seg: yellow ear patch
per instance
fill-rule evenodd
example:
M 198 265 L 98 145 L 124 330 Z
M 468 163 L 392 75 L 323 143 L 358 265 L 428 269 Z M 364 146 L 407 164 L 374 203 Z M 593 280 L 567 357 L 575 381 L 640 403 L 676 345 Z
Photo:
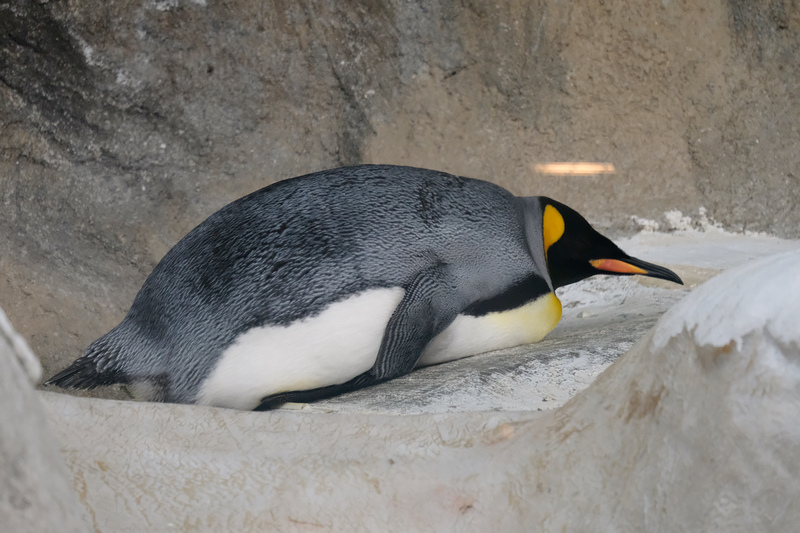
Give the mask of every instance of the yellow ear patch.
M 560 239 L 564 232 L 565 228 L 564 219 L 557 209 L 551 205 L 546 205 L 543 217 L 543 228 L 544 248 L 546 253 L 550 246 Z

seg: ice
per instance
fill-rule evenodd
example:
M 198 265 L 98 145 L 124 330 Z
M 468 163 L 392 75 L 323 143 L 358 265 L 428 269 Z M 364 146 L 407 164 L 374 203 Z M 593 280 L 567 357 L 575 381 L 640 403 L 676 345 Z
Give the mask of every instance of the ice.
M 707 345 L 722 347 L 734 342 L 740 350 L 743 338 L 757 331 L 786 345 L 793 344 L 800 345 L 800 251 L 796 250 L 748 263 L 712 280 L 700 287 L 674 307 L 665 315 L 654 336 L 655 348 L 662 347 L 682 330 L 690 332 L 694 341 L 700 346 Z
M 616 244 L 629 254 L 656 263 L 670 265 L 680 264 L 713 269 L 727 269 L 761 257 L 800 248 L 800 241 L 784 239 L 762 234 L 753 234 L 731 233 L 720 230 L 709 229 L 705 231 L 679 231 L 671 233 L 642 232 L 630 238 L 617 240 Z

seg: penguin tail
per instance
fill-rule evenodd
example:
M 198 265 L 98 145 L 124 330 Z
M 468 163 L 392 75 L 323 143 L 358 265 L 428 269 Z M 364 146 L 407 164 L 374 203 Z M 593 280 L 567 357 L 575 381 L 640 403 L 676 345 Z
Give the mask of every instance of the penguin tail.
M 93 343 L 88 347 L 82 356 L 77 359 L 69 366 L 46 381 L 44 385 L 54 385 L 65 388 L 93 389 L 99 386 L 130 382 L 128 375 L 120 368 L 121 350 L 118 346 L 111 343 L 106 335 Z

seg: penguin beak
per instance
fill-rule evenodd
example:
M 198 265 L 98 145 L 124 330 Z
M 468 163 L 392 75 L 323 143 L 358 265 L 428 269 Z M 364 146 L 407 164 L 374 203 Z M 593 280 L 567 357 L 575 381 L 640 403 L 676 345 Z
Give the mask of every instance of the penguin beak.
M 628 257 L 623 260 L 611 259 L 598 259 L 589 261 L 594 268 L 602 272 L 616 274 L 630 275 L 637 274 L 667 280 L 683 285 L 682 279 L 669 269 L 650 263 L 634 258 Z

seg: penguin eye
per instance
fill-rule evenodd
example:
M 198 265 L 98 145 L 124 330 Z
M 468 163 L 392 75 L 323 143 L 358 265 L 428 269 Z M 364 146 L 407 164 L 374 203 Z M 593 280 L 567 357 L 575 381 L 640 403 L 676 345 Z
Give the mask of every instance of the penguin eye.
M 557 209 L 551 205 L 546 205 L 543 217 L 543 229 L 544 249 L 546 254 L 550 247 L 563 236 L 565 225 L 563 217 Z

